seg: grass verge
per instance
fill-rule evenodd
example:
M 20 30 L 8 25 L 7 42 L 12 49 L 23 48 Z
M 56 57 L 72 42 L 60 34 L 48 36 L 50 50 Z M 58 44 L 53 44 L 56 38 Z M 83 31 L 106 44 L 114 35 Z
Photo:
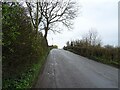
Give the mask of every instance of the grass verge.
M 83 56 L 85 57 L 98 62 L 109 65 L 114 67 L 119 68 L 120 62 L 120 61 L 116 61 L 118 60 L 114 61 L 105 59 L 105 58 L 93 56 Z M 74 50 L 70 49 L 67 50 L 76 54 L 80 55 L 79 53 Z M 83 55 L 81 55 L 81 56 L 82 56 Z
M 3 86 L 4 84 L 3 89 L 7 89 L 8 88 L 13 90 L 14 89 L 19 89 L 24 90 L 28 88 L 32 88 L 33 84 L 35 83 L 40 71 L 41 71 L 41 68 L 44 64 L 46 60 L 46 58 L 50 50 L 49 48 L 48 50 L 45 54 L 45 55 L 40 58 L 37 63 L 34 63 L 31 68 L 27 69 L 26 72 L 25 72 L 20 75 L 18 75 L 20 76 L 13 79 L 10 79 L 4 80 L 3 84 L 4 82 Z

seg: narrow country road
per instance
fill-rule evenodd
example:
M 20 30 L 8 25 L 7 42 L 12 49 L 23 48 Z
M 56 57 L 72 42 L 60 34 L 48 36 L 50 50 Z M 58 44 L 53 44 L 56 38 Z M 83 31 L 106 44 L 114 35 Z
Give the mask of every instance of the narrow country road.
M 104 64 L 99 63 L 89 59 L 83 57 L 72 53 L 68 51 L 57 49 L 52 49 L 49 54 L 47 58 L 47 62 L 46 63 L 43 71 L 39 77 L 39 78 L 35 87 L 36 88 L 118 88 L 118 69 L 115 68 Z

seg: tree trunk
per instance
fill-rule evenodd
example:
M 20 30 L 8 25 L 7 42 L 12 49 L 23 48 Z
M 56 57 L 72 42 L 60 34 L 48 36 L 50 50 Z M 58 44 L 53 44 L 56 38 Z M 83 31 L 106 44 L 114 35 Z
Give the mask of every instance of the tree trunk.
M 45 42 L 47 47 L 50 45 L 48 45 L 47 36 L 46 38 L 44 37 L 45 38 Z
M 48 33 L 48 28 L 46 26 L 45 30 L 45 34 L 44 37 L 47 47 L 48 47 L 47 35 Z
M 47 26 L 45 28 L 45 33 L 44 37 L 46 42 L 47 48 L 48 46 L 47 36 L 49 27 L 48 17 L 47 19 Z
M 36 12 L 37 10 L 36 21 L 36 37 L 38 34 L 38 25 L 39 27 L 38 22 L 38 9 L 39 11 L 38 6 L 38 0 L 37 1 L 36 5 L 37 4 Z

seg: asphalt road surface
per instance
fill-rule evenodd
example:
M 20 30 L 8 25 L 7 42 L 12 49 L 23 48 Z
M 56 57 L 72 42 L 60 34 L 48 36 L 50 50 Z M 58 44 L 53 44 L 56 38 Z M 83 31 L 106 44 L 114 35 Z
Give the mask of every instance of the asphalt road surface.
M 52 50 L 51 50 L 47 58 L 47 61 L 43 70 L 43 71 L 39 77 L 37 83 L 35 87 L 38 88 L 118 88 L 118 69 L 104 64 L 99 63 L 89 59 L 83 57 L 72 53 L 68 51 L 58 49 L 54 49 Z

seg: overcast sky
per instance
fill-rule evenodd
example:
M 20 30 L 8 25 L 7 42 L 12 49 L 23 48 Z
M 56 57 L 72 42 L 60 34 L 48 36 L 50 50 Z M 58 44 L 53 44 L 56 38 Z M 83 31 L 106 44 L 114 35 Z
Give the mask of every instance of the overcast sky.
M 69 31 L 64 29 L 61 33 L 55 33 L 57 34 L 49 33 L 48 37 L 49 45 L 56 44 L 54 45 L 58 45 L 59 48 L 61 48 L 66 45 L 66 42 L 72 40 L 81 39 L 81 36 L 89 31 L 90 28 L 96 28 L 96 29 L 101 37 L 102 41 L 105 46 L 105 44 L 116 45 L 114 46 L 118 45 L 118 1 L 120 0 L 76 0 L 79 4 L 81 7 L 81 9 L 79 11 L 80 14 L 78 16 L 74 21 L 74 26 L 73 30 Z

